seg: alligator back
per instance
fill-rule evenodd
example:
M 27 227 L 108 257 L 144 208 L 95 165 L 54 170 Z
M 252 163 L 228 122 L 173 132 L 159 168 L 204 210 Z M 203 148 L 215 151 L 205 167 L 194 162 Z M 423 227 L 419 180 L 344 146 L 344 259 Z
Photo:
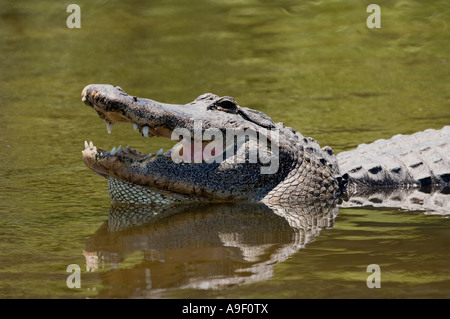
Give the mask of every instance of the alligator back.
M 410 135 L 397 135 L 388 140 L 381 139 L 369 144 L 361 144 L 356 149 L 338 154 L 337 158 L 341 175 L 346 184 L 347 194 L 371 193 L 369 192 L 382 189 L 407 188 L 432 189 L 447 190 L 450 186 L 450 126 L 446 126 L 439 130 L 427 130 Z

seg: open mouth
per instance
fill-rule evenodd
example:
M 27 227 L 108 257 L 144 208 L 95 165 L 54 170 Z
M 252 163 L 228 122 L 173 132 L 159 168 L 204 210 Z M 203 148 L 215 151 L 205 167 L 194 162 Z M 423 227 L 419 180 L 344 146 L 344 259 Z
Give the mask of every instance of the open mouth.
M 117 147 L 113 147 L 110 151 L 101 150 L 104 155 L 114 156 L 125 155 L 133 158 L 137 160 L 142 160 L 149 159 L 156 156 L 161 156 L 170 157 L 172 152 L 177 151 L 183 154 L 182 145 L 181 141 L 177 141 L 179 142 L 171 149 L 164 152 L 163 147 L 157 151 L 147 154 L 142 153 L 134 149 L 131 149 L 129 145 L 125 147 L 121 145 Z M 133 123 L 134 130 L 139 130 L 144 138 L 150 138 L 154 136 L 159 136 L 155 132 L 157 131 L 157 127 L 155 127 L 150 130 L 149 126 L 145 126 L 139 127 L 137 123 Z M 85 149 L 82 154 L 84 154 L 93 150 L 100 150 L 94 145 L 92 141 L 90 142 L 85 141 L 84 145 Z M 107 121 L 107 131 L 110 135 L 112 131 L 112 123 Z
M 84 145 L 85 148 L 82 152 L 84 158 L 106 159 L 121 158 L 126 158 L 130 161 L 143 163 L 149 161 L 162 157 L 177 163 L 200 163 L 209 160 L 222 152 L 222 145 L 214 145 L 214 147 L 208 149 L 208 145 L 213 141 L 198 139 L 179 138 L 174 140 L 178 142 L 170 149 L 164 152 L 163 147 L 157 151 L 149 153 L 143 153 L 133 149 L 128 144 L 125 148 L 121 145 L 114 147 L 109 151 L 101 149 L 95 146 L 91 140 L 89 143 L 85 140 Z M 158 133 L 158 127 L 151 127 L 147 125 L 140 126 L 133 122 L 133 129 L 140 132 L 144 138 L 151 138 L 155 136 L 164 137 L 168 138 L 167 130 L 161 130 Z M 112 131 L 112 122 L 106 121 L 107 131 L 110 135 Z
M 82 101 L 93 108 L 101 119 L 105 120 L 107 132 L 111 135 L 113 124 L 120 122 L 131 123 L 134 130 L 139 132 L 145 138 L 160 137 L 169 138 L 177 143 L 170 149 L 164 152 L 162 148 L 156 151 L 148 153 L 142 153 L 134 149 L 131 149 L 129 145 L 125 147 L 120 146 L 114 147 L 109 151 L 99 149 L 91 142 L 85 141 L 83 155 L 85 157 L 105 158 L 126 157 L 131 160 L 140 162 L 153 160 L 158 157 L 169 158 L 176 163 L 199 163 L 209 160 L 222 152 L 223 146 L 216 143 L 213 147 L 206 147 L 212 140 L 203 140 L 202 136 L 187 137 L 184 135 L 179 135 L 173 134 L 176 129 L 172 124 L 173 129 L 166 127 L 165 122 L 171 116 L 158 110 L 153 110 L 150 116 L 142 116 L 143 109 L 140 104 L 143 99 L 139 99 L 128 95 L 119 87 L 106 87 L 112 89 L 108 97 L 98 92 L 95 86 L 87 86 L 82 93 Z M 132 99 L 129 101 L 123 102 L 123 99 Z M 159 119 L 154 115 L 159 113 Z M 149 99 L 144 102 L 149 103 Z M 206 148 L 209 152 L 204 152 Z

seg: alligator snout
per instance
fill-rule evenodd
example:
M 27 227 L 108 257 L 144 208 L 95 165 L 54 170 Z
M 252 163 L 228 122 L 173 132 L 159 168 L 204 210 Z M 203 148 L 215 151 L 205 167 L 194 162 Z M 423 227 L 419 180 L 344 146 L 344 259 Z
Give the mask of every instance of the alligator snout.
M 86 104 L 92 107 L 98 111 L 110 112 L 114 112 L 123 111 L 123 109 L 127 107 L 128 103 L 132 102 L 133 98 L 124 92 L 123 89 L 117 86 L 97 84 L 93 84 L 85 87 L 82 92 L 82 101 Z
M 94 84 L 93 85 L 89 85 L 84 88 L 82 92 L 82 101 L 86 104 L 92 107 L 102 100 L 101 91 L 105 91 L 101 88 L 105 86 L 101 86 Z

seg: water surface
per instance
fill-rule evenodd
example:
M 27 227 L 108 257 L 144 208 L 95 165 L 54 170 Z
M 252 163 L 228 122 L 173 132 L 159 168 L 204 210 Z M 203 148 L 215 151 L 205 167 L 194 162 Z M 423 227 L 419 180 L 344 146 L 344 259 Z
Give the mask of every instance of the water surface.
M 161 1 L 77 1 L 81 8 L 81 30 L 66 27 L 66 4 L 47 1 L 0 1 L 0 149 L 0 298 L 170 297 L 297 298 L 450 298 L 449 250 L 450 232 L 448 216 L 417 211 L 365 208 L 333 210 L 316 215 L 311 221 L 326 220 L 328 224 L 309 228 L 310 233 L 295 228 L 279 215 L 238 207 L 239 213 L 217 213 L 217 207 L 189 208 L 185 214 L 176 212 L 154 223 L 147 213 L 128 228 L 111 232 L 111 211 L 106 182 L 83 165 L 81 153 L 85 139 L 107 149 L 121 144 L 149 152 L 172 147 L 172 142 L 161 139 L 143 140 L 127 125 L 115 126 L 111 135 L 107 134 L 104 123 L 80 101 L 81 90 L 89 83 L 108 83 L 118 85 L 131 94 L 170 103 L 187 103 L 206 91 L 234 97 L 240 105 L 258 109 L 339 152 L 382 138 L 450 125 L 448 5 L 446 1 L 381 1 L 382 29 L 372 30 L 366 27 L 368 1 Z M 382 274 L 381 289 L 369 289 L 366 284 L 368 264 L 379 264 Z M 82 270 L 80 289 L 66 287 L 68 264 L 79 264 Z M 86 271 L 90 265 L 89 252 L 100 258 L 95 271 Z M 172 242 L 171 231 L 187 233 L 183 242 Z

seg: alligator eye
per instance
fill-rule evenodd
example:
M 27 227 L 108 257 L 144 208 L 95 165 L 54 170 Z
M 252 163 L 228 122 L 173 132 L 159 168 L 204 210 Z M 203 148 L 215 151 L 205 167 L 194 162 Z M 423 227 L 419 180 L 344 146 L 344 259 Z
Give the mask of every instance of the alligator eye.
M 220 110 L 231 113 L 236 113 L 238 109 L 238 107 L 237 102 L 233 99 L 235 98 L 231 97 L 226 96 L 217 100 L 212 106 L 217 109 Z
M 234 108 L 238 105 L 237 104 L 233 97 L 230 97 L 226 96 L 221 98 L 215 103 L 219 106 L 223 108 L 228 108 L 226 109 Z

